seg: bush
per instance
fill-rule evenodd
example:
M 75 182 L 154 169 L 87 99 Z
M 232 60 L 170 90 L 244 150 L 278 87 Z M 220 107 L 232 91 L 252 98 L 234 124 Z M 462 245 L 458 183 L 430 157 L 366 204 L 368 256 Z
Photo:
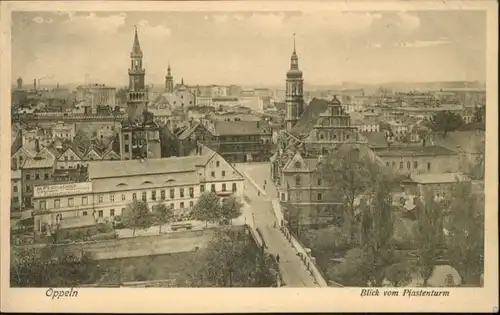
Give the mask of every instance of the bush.
M 347 238 L 347 234 L 343 232 L 341 228 L 337 227 L 329 227 L 327 228 L 318 229 L 316 230 L 312 229 L 304 230 L 301 237 L 306 246 L 310 248 L 314 251 L 341 251 L 347 249 L 349 246 Z
M 93 235 L 90 239 L 95 241 L 106 240 L 116 239 L 117 237 L 117 233 L 113 231 L 111 231 L 111 232 L 99 234 Z
M 101 233 L 108 233 L 114 231 L 113 227 L 111 223 L 98 223 L 96 227 L 98 232 Z

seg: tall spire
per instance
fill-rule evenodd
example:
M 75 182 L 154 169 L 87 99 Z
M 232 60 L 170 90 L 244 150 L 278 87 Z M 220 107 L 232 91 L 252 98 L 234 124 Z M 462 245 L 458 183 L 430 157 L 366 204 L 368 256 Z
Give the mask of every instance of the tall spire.
M 294 32 L 293 35 L 293 54 L 296 54 L 296 37 L 295 39 L 296 34 Z
M 171 74 L 171 70 L 170 61 L 168 62 L 168 66 L 167 70 L 169 75 Z
M 132 54 L 137 55 L 142 55 L 142 52 L 140 46 L 139 40 L 138 38 L 137 27 L 138 26 L 134 25 L 135 31 L 134 44 L 133 42 Z
M 184 81 L 182 77 L 181 79 L 181 85 L 183 86 L 184 85 Z
M 297 34 L 293 33 L 293 52 L 291 58 L 291 64 L 290 69 L 293 70 L 298 70 L 298 57 L 296 53 L 296 48 L 295 35 Z

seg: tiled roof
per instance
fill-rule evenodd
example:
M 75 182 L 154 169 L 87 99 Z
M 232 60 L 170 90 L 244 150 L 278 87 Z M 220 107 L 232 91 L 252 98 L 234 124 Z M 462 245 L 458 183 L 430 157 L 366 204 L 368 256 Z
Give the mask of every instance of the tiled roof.
M 213 123 L 215 131 L 219 135 L 260 135 L 265 127 L 268 127 L 267 123 L 263 121 L 217 121 Z
M 419 146 L 401 146 L 399 147 L 388 147 L 383 149 L 379 149 L 373 148 L 376 150 L 376 154 L 380 156 L 409 156 L 418 155 L 422 156 L 429 155 L 452 155 L 456 154 L 452 151 L 440 146 L 425 146 L 427 147 Z
M 197 127 L 201 125 L 201 124 L 197 122 L 198 123 L 193 124 L 193 126 L 185 129 L 178 135 L 179 140 L 183 140 L 187 138 L 195 131 Z
M 176 173 L 191 171 L 195 169 L 197 165 L 205 165 L 212 156 L 214 154 L 205 154 L 200 156 L 173 157 L 157 159 L 147 159 L 143 161 L 139 160 L 117 161 L 106 161 L 90 162 L 88 168 L 89 179 L 119 177 L 145 175 L 155 174 Z
M 300 117 L 296 125 L 291 129 L 291 133 L 298 137 L 308 135 L 313 128 L 313 127 L 317 122 L 321 114 L 327 110 L 330 103 L 328 100 L 313 98 Z
M 432 134 L 432 140 L 435 144 L 456 152 L 477 153 L 484 152 L 485 146 L 485 133 L 482 131 L 456 131 L 447 133 L 446 137 L 441 133 Z
M 461 173 L 426 173 L 424 174 L 411 174 L 409 179 L 413 182 L 422 184 L 447 183 L 454 183 L 458 181 L 466 181 L 470 179 Z
M 387 140 L 386 142 L 385 132 L 360 132 L 361 135 L 366 138 L 368 142 L 368 146 L 371 148 L 384 148 L 388 147 Z
M 22 146 L 22 136 L 21 132 L 17 132 L 14 140 L 11 145 L 11 155 L 14 155 Z

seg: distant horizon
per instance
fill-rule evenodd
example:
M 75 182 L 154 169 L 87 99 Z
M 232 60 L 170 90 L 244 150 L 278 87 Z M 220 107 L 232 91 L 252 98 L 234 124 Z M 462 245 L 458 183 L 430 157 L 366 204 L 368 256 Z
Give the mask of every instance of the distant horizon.
M 387 82 L 486 81 L 486 12 L 460 10 L 438 11 L 416 11 L 355 12 L 323 11 L 306 12 L 294 11 L 260 12 L 188 12 L 51 12 L 17 11 L 12 13 L 12 78 L 22 77 L 26 82 L 45 77 L 44 82 L 83 82 L 88 75 L 91 82 L 102 82 L 111 86 L 126 85 L 135 25 L 137 26 L 140 43 L 144 56 L 143 62 L 146 73 L 146 83 L 160 84 L 164 79 L 169 63 L 176 83 L 183 78 L 187 85 L 232 84 L 244 86 L 283 85 L 293 49 L 293 34 L 296 33 L 296 48 L 305 83 L 311 85 L 337 85 L 343 82 L 367 82 L 364 84 L 383 84 Z

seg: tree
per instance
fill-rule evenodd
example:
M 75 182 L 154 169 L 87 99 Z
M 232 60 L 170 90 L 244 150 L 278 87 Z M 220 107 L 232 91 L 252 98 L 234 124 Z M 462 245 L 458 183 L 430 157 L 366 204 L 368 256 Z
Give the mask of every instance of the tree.
M 422 195 L 417 196 L 416 208 L 415 208 L 417 220 L 417 235 L 416 239 L 418 258 L 417 265 L 424 282 L 424 287 L 428 287 L 428 281 L 433 272 L 443 244 L 443 221 L 441 205 L 435 200 L 432 190 L 429 188 L 425 188 Z
M 128 90 L 125 88 L 121 88 L 117 90 L 116 94 L 116 98 L 118 102 L 118 104 L 125 104 L 127 101 L 127 96 Z
M 89 254 L 85 253 L 80 257 L 70 254 L 63 253 L 59 254 L 50 247 L 45 248 L 30 248 L 19 251 L 13 251 L 11 256 L 10 275 L 11 286 L 18 287 L 70 287 L 94 282 L 97 275 L 95 271 L 95 264 L 92 260 Z
M 460 115 L 457 114 L 450 111 L 440 111 L 429 119 L 428 124 L 432 131 L 439 132 L 443 132 L 444 137 L 446 137 L 447 133 L 451 131 L 454 131 L 461 128 L 464 124 L 464 123 Z
M 363 156 L 358 148 L 352 149 L 347 147 L 347 150 L 341 149 L 326 157 L 326 161 L 320 167 L 324 179 L 330 182 L 334 185 L 335 193 L 344 199 L 346 222 L 349 228 L 349 243 L 354 244 L 356 240 L 356 214 L 358 209 L 356 202 L 360 195 L 364 193 L 377 172 L 375 164 L 367 158 Z
M 190 275 L 195 286 L 202 287 L 249 287 L 262 286 L 267 287 L 276 284 L 277 272 L 277 267 L 270 256 L 257 248 L 248 235 L 230 230 L 216 232 L 213 239 L 209 244 L 205 254 L 202 259 L 204 263 Z
M 142 201 L 134 200 L 133 202 L 129 203 L 122 214 L 122 221 L 124 225 L 129 228 L 133 228 L 133 236 L 135 236 L 135 232 L 136 228 L 142 229 L 146 229 L 150 227 L 153 223 L 153 217 L 146 202 Z
M 459 273 L 462 279 L 466 283 L 480 284 L 480 276 L 484 270 L 483 262 L 484 250 L 484 209 L 478 199 L 471 190 L 471 182 L 457 183 L 452 191 L 449 215 L 449 224 L 448 229 L 450 233 L 447 242 L 448 248 L 447 255 L 451 264 Z
M 154 214 L 156 221 L 159 225 L 159 234 L 161 234 L 162 224 L 167 224 L 171 222 L 173 218 L 173 210 L 171 206 L 166 206 L 164 202 L 160 202 L 159 204 L 154 207 Z
M 473 123 L 477 125 L 478 126 L 480 130 L 485 130 L 485 106 L 479 105 L 475 106 L 475 107 L 473 119 Z
M 222 220 L 225 224 L 229 223 L 233 219 L 239 217 L 241 214 L 241 207 L 243 206 L 234 196 L 230 196 L 230 197 L 223 199 L 222 204 L 220 208 L 220 215 L 222 219 Z
M 192 210 L 193 217 L 197 220 L 205 221 L 208 226 L 208 222 L 217 222 L 220 218 L 221 206 L 220 199 L 215 193 L 211 192 L 204 192 L 199 198 Z

